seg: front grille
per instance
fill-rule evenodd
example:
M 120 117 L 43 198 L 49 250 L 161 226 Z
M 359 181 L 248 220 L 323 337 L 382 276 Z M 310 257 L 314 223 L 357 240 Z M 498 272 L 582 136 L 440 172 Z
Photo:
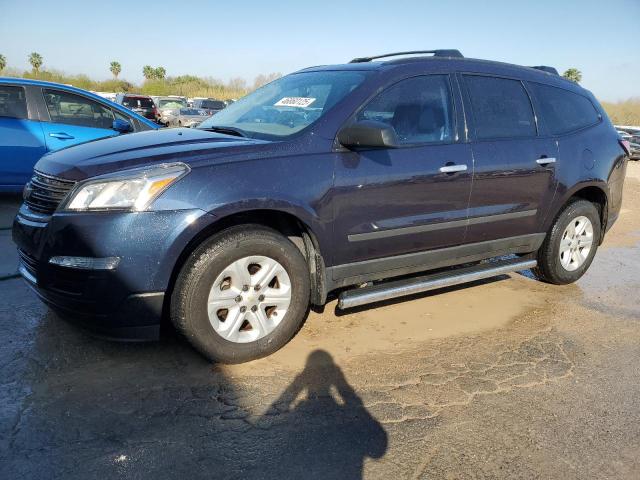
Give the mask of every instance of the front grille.
M 54 212 L 60 203 L 74 186 L 75 182 L 44 174 L 36 170 L 25 190 L 25 196 L 24 200 L 29 209 L 39 213 L 50 214 Z
M 25 269 L 32 277 L 37 278 L 37 271 L 38 261 L 34 258 L 19 248 L 18 250 L 19 259 L 21 264 Z

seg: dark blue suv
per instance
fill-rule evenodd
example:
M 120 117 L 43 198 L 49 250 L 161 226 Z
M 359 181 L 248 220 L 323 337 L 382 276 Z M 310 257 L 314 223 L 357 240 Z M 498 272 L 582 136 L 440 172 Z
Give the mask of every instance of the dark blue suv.
M 323 305 L 331 292 L 339 291 L 339 308 L 346 308 L 531 267 L 540 279 L 557 284 L 573 282 L 586 272 L 605 233 L 618 216 L 628 153 L 594 95 L 545 67 L 525 67 L 465 58 L 456 50 L 435 50 L 417 56 L 360 58 L 344 65 L 313 67 L 291 74 L 265 86 L 233 104 L 201 124 L 199 129 L 175 129 L 140 133 L 88 143 L 44 156 L 37 164 L 12 230 L 21 257 L 20 272 L 40 297 L 56 311 L 104 335 L 128 338 L 155 338 L 159 333 L 162 318 L 168 318 L 202 354 L 215 361 L 240 362 L 270 354 L 284 345 L 302 325 L 310 304 Z

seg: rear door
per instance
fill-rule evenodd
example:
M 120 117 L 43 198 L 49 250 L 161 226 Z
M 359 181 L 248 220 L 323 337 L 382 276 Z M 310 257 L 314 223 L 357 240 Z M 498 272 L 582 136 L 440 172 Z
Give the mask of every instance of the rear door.
M 387 123 L 394 127 L 402 144 L 400 148 L 345 151 L 338 154 L 335 179 L 334 264 L 361 262 L 462 244 L 465 236 L 468 199 L 471 188 L 472 162 L 470 145 L 459 140 L 457 125 L 462 117 L 459 96 L 455 96 L 451 78 L 443 73 L 406 78 L 385 89 L 357 113 L 356 120 L 374 120 Z M 362 266 L 370 273 L 378 268 L 386 269 L 388 265 L 371 262 Z
M 37 114 L 29 115 L 27 90 L 21 86 L 0 84 L 0 190 L 15 190 L 26 184 L 32 175 L 33 166 L 46 151 L 43 130 L 41 124 L 37 119 Z
M 465 102 L 470 126 L 475 170 L 469 205 L 469 224 L 467 232 L 467 242 L 472 243 L 508 239 L 513 239 L 512 248 L 536 241 L 535 236 L 539 233 L 556 190 L 555 160 L 558 154 L 557 143 L 551 138 L 538 136 L 537 126 L 531 100 L 521 80 L 474 74 L 463 74 L 462 79 L 465 86 Z
M 119 134 L 112 129 L 114 114 L 110 108 L 92 99 L 65 91 L 46 87 L 42 92 L 49 117 L 49 121 L 42 124 L 48 149 L 52 151 L 84 142 L 116 135 Z

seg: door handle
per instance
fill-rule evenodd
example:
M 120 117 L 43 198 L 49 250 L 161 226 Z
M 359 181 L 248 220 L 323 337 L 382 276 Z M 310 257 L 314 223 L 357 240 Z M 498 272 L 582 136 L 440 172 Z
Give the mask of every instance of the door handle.
M 68 140 L 76 138 L 64 132 L 60 132 L 58 133 L 50 133 L 49 136 L 57 139 L 64 140 Z
M 550 157 L 542 157 L 537 160 L 536 159 L 536 163 L 542 166 L 543 166 L 554 163 L 556 162 L 556 158 Z
M 461 164 L 463 165 L 447 165 L 440 167 L 439 171 L 443 173 L 453 173 L 465 171 L 467 170 L 467 165 L 465 164 Z

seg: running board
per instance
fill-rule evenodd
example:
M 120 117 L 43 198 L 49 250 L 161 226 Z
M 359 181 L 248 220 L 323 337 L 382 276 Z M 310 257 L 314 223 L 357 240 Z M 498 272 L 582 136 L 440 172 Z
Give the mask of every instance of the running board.
M 386 282 L 367 287 L 359 288 L 346 291 L 339 295 L 338 308 L 345 309 L 428 291 L 475 281 L 508 273 L 530 269 L 537 265 L 537 260 L 523 260 L 518 258 L 510 260 L 504 260 L 455 269 L 419 277 Z

